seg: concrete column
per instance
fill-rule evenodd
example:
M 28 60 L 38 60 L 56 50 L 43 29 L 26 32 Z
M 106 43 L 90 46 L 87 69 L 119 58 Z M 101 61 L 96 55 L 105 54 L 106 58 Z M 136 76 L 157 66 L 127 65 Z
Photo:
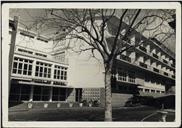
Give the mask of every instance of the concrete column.
M 151 53 L 152 53 L 156 54 L 156 49 L 154 49 L 156 48 L 152 49 Z
M 141 55 L 138 59 L 139 62 L 144 62 L 144 57 L 142 56 Z
M 75 92 L 76 94 L 75 88 L 71 89 L 67 89 L 67 97 L 66 101 L 69 102 L 75 102 Z
M 135 61 L 136 57 L 136 53 L 135 52 L 131 52 L 129 56 L 132 60 L 131 59 L 132 63 Z
M 161 57 L 161 59 L 165 59 L 165 55 L 163 54 Z
M 160 50 L 157 54 L 160 59 L 161 57 L 161 53 Z
M 150 53 L 150 45 L 149 43 L 146 47 L 148 53 Z
M 36 60 L 34 58 L 32 66 L 32 77 L 35 77 L 36 65 Z
M 53 80 L 54 78 L 54 66 L 56 65 L 52 64 L 51 69 L 51 79 Z M 53 85 L 53 81 L 52 81 L 51 82 L 52 86 Z
M 54 87 L 50 87 L 50 91 L 49 98 L 49 102 L 52 102 L 53 88 Z
M 151 65 L 151 61 L 150 58 L 148 58 L 145 60 L 145 64 L 149 65 L 150 66 Z
M 166 60 L 169 61 L 169 59 L 170 58 L 166 57 Z
M 29 101 L 33 101 L 33 97 L 34 87 L 32 84 L 30 94 Z
M 156 62 L 154 61 L 150 64 L 154 67 L 156 67 Z

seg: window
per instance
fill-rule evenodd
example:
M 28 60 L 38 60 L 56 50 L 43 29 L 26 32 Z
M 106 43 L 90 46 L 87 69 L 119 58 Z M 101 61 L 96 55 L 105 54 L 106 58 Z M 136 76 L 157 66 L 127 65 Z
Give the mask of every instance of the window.
M 149 89 L 145 89 L 145 92 L 149 92 Z
M 31 60 L 21 58 L 15 57 L 14 56 L 13 69 L 12 73 L 14 74 L 27 75 L 29 75 L 29 77 L 32 73 L 32 65 L 33 61 Z
M 119 70 L 118 73 L 118 80 L 121 81 L 127 81 L 133 83 L 135 83 L 135 72 L 130 71 L 128 72 L 127 72 L 123 70 Z M 128 80 L 127 78 L 128 75 Z
M 127 73 L 124 71 L 120 70 L 118 73 L 118 80 L 122 81 L 126 81 Z
M 161 93 L 164 93 L 164 91 L 161 91 Z
M 63 51 L 62 53 L 56 54 L 54 58 L 55 58 L 56 61 L 65 62 L 65 53 Z
M 160 91 L 158 90 L 155 92 L 160 93 Z
M 155 90 L 151 90 L 152 93 L 155 93 Z
M 35 53 L 36 56 L 47 57 L 47 55 L 39 53 Z
M 134 83 L 135 83 L 135 73 L 133 72 L 128 72 L 128 81 Z
M 30 54 L 34 54 L 32 53 L 34 52 L 26 50 L 18 48 L 18 51 L 21 52 Z
M 53 93 L 52 100 L 55 101 L 65 101 L 66 99 L 66 89 L 64 88 L 53 88 Z
M 23 31 L 25 32 L 20 32 L 20 35 L 26 36 L 30 38 L 34 38 L 34 36 L 29 32 Z
M 47 78 L 51 78 L 51 64 L 49 64 L 41 62 L 36 62 L 36 67 L 35 76 Z
M 57 65 L 55 65 L 54 70 L 54 79 L 68 80 L 67 79 L 67 68 L 66 67 L 62 67 Z

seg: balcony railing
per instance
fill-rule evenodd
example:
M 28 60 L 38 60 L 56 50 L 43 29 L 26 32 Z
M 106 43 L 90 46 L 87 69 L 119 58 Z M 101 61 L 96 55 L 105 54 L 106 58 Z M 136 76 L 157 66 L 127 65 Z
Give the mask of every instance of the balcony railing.
M 157 54 L 153 53 L 152 52 L 152 56 L 158 59 L 159 58 Z
M 63 82 L 59 82 L 55 81 L 52 83 L 55 85 L 61 85 L 65 86 L 67 85 Z
M 172 78 L 175 78 L 175 75 L 172 75 Z
M 147 68 L 147 64 L 140 62 L 139 61 L 139 65 L 142 67 Z
M 51 81 L 38 79 L 33 79 L 34 82 L 39 83 L 47 84 L 51 84 Z
M 147 52 L 147 49 L 145 47 L 141 46 L 139 46 L 139 49 L 145 52 Z
M 166 72 L 164 72 L 164 75 L 168 76 L 168 73 Z
M 153 68 L 154 73 L 155 72 L 158 72 L 159 74 L 159 69 L 155 68 Z
M 164 59 L 163 58 L 163 62 L 167 64 L 169 63 Z
M 175 67 L 175 65 L 173 64 L 170 65 L 173 67 Z
M 130 62 L 131 62 L 131 58 L 125 55 L 120 55 L 120 59 Z

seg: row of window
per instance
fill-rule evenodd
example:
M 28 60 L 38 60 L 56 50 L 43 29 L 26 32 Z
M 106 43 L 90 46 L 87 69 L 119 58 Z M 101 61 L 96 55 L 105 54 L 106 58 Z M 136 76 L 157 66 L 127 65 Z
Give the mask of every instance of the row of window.
M 165 93 L 165 91 L 156 90 L 152 89 L 149 89 L 139 88 L 139 91 L 143 92 L 152 93 Z
M 30 54 L 33 54 L 33 52 L 31 51 L 19 48 L 18 49 L 19 52 Z M 47 57 L 47 55 L 40 53 L 35 53 L 36 56 L 45 57 Z
M 165 70 L 167 71 L 160 70 L 162 69 L 155 68 L 150 65 L 147 64 L 140 61 L 139 60 L 137 64 L 142 67 L 148 69 L 149 69 L 155 72 L 160 73 L 163 75 L 173 77 L 171 78 L 175 78 L 175 76 L 173 75 L 174 74 L 170 72 L 176 72 L 171 70 L 169 71 Z M 126 61 L 131 62 L 131 58 L 125 55 L 121 55 L 120 58 L 121 59 Z M 152 61 L 151 64 L 153 63 Z
M 19 33 L 21 34 L 19 35 L 23 35 L 21 36 L 32 38 L 32 39 L 35 38 L 35 34 L 31 33 L 27 31 L 23 31 Z M 44 37 L 37 37 L 37 40 L 44 41 L 42 42 L 48 43 L 48 40 L 43 38 Z
M 150 55 L 155 58 L 158 59 L 160 59 L 160 61 L 164 62 L 164 63 L 173 67 L 174 67 L 174 64 L 172 63 L 176 63 L 172 60 L 171 61 L 173 62 L 171 62 L 167 60 L 165 60 L 167 59 L 161 56 L 163 55 L 160 56 L 157 54 L 153 52 L 151 53 L 152 52 L 147 52 L 147 49 L 145 47 L 141 46 L 139 46 L 139 49 L 142 50 L 142 51 L 148 53 L 146 54 L 152 53 Z
M 36 67 L 35 76 L 47 78 L 51 78 L 51 64 L 49 64 L 41 62 L 36 62 Z
M 14 74 L 27 75 L 29 76 L 32 75 L 32 65 L 33 61 L 31 60 L 25 59 L 14 57 L 13 70 L 13 72 Z
M 67 78 L 67 68 L 59 66 L 55 66 L 54 69 L 54 79 L 61 79 L 66 80 Z
M 10 92 L 10 101 L 22 101 L 20 100 L 28 101 L 30 99 L 31 87 L 32 86 L 27 85 L 19 86 L 21 85 L 12 84 Z M 50 87 L 36 86 L 34 86 L 33 89 L 33 101 L 48 101 L 50 98 Z M 55 101 L 65 101 L 66 99 L 66 89 L 62 88 L 53 88 L 52 93 L 52 100 Z
M 24 59 L 22 58 L 14 57 L 13 67 L 13 71 L 11 71 L 15 74 L 31 76 L 32 74 L 32 70 L 33 60 Z M 35 76 L 40 77 L 47 78 L 51 78 L 51 69 L 52 71 L 51 66 L 53 65 L 46 63 L 37 61 L 36 63 L 35 72 Z M 54 79 L 68 80 L 67 79 L 67 68 L 65 67 L 60 66 L 56 65 L 54 67 Z
M 122 70 L 118 70 L 118 80 L 121 81 L 127 81 L 128 82 L 135 83 L 135 72 L 127 71 Z
M 130 36 L 130 38 L 125 38 L 125 42 L 126 41 L 131 44 L 135 44 L 136 40 L 137 42 L 141 42 L 141 43 L 141 45 L 144 45 L 146 43 L 142 43 L 144 41 L 140 38 L 137 37 L 139 36 L 137 36 L 133 34 L 133 35 Z M 158 47 L 163 47 L 161 48 L 164 50 L 169 54 L 173 56 L 173 54 L 169 49 L 159 42 L 156 38 L 152 38 L 151 41 L 156 43 L 158 46 Z M 151 46 L 151 44 L 149 48 L 148 46 L 148 51 L 151 52 L 155 49 L 151 47 L 157 47 L 157 46 Z M 144 46 L 139 46 L 139 47 L 142 51 L 147 52 L 147 50 Z M 126 33 L 126 29 L 124 29 L 121 31 L 121 35 L 123 35 L 123 37 Z M 166 54 L 165 52 L 164 54 Z M 158 57 L 157 55 L 156 57 Z
M 122 54 L 118 57 L 121 59 L 127 61 L 131 63 L 131 59 L 132 61 L 131 57 L 130 57 L 127 55 Z M 147 68 L 147 65 L 144 63 L 142 63 L 149 60 L 149 57 L 145 56 L 144 56 L 142 60 L 140 60 L 144 62 L 139 62 L 139 65 L 145 68 Z M 168 65 L 168 60 L 166 63 L 166 60 L 161 61 L 163 62 L 169 66 L 172 66 L 174 68 L 175 67 L 174 64 Z M 154 64 L 152 63 L 156 63 L 157 66 L 159 63 L 159 62 L 154 61 L 150 59 L 151 63 L 150 61 L 150 65 Z M 142 55 L 136 54 L 135 61 L 137 61 L 141 56 Z M 160 63 L 161 67 L 164 67 L 164 65 L 167 69 L 166 65 Z M 129 52 L 128 54 L 130 54 Z

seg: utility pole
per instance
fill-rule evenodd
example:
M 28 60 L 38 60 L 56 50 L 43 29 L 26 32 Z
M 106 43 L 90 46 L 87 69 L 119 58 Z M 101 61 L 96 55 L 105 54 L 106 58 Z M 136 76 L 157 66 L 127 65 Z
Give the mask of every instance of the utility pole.
M 16 16 L 15 15 L 14 20 L 9 20 L 9 27 L 12 29 L 11 34 L 10 51 L 9 49 L 9 94 L 10 96 L 11 81 L 11 76 L 12 68 L 13 60 L 15 45 L 17 31 L 18 21 L 18 17 Z

